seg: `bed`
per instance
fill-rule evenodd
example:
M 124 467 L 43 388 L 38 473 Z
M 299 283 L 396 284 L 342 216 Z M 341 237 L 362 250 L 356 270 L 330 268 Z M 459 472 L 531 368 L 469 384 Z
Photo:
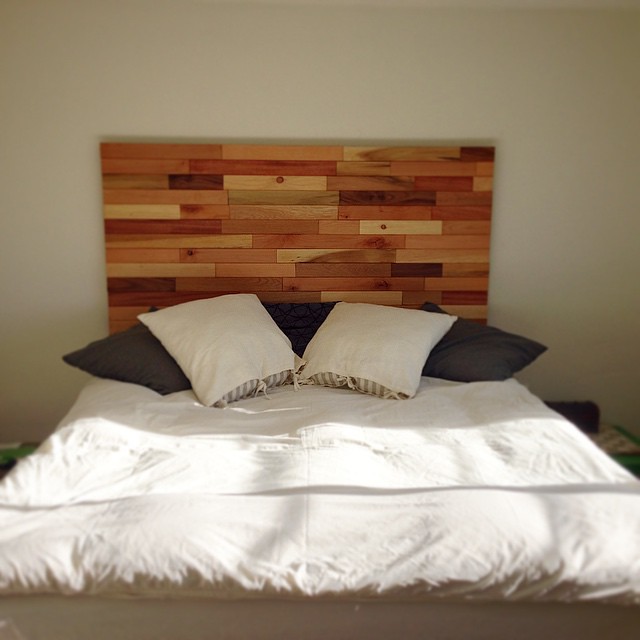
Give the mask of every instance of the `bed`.
M 65 355 L 66 362 L 92 374 L 77 400 L 49 438 L 0 482 L 0 637 L 15 638 L 541 638 L 630 638 L 640 625 L 640 483 L 513 377 L 546 351 L 540 342 L 486 325 L 487 245 L 487 223 L 492 155 L 484 148 L 347 148 L 108 144 L 103 149 L 111 335 Z M 209 224 L 209 233 L 179 224 L 194 217 Z M 421 226 L 420 214 L 430 222 L 456 218 L 456 226 Z M 341 178 L 335 181 L 302 180 L 315 172 Z M 293 175 L 296 189 L 279 190 Z

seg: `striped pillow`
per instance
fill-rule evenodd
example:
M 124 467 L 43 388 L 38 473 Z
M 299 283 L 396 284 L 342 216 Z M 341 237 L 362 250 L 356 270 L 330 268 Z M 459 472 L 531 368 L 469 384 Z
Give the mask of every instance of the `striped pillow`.
M 413 397 L 417 391 L 425 362 L 430 351 L 451 327 L 456 317 L 441 314 L 372 304 L 339 302 L 333 309 L 307 346 L 302 360 L 306 361 L 298 377 L 299 383 L 323 385 L 333 387 L 345 387 L 384 398 L 405 399 Z
M 289 369 L 269 376 L 263 380 L 257 379 L 253 379 L 245 382 L 224 395 L 221 399 L 214 403 L 213 407 L 222 408 L 233 402 L 250 397 L 255 397 L 262 392 L 266 395 L 267 389 L 283 385 L 290 381 L 293 375 Z

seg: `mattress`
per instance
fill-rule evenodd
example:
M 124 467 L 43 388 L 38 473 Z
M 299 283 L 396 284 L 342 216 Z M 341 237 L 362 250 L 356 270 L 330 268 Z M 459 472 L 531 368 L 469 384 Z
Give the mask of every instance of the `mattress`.
M 190 390 L 163 396 L 138 385 L 93 379 L 53 435 L 0 482 L 0 592 L 5 598 L 50 596 L 221 601 L 255 600 L 349 602 L 604 603 L 627 606 L 637 613 L 640 602 L 640 483 L 592 444 L 588 438 L 515 381 L 463 383 L 423 378 L 416 397 L 407 401 L 386 400 L 342 389 L 285 386 L 219 410 L 200 405 Z

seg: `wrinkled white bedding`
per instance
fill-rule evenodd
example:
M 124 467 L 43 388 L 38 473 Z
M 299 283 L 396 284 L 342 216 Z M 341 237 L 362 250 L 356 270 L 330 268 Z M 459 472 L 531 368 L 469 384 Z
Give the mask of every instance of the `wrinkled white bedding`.
M 93 379 L 53 435 L 0 483 L 0 593 L 77 593 L 102 595 L 252 597 L 265 595 L 412 598 L 447 597 L 486 600 L 602 601 L 640 605 L 640 483 L 591 444 L 590 440 L 515 381 L 461 384 L 424 378 L 416 398 L 406 401 L 384 400 L 350 391 L 313 387 L 276 389 L 266 398 L 246 399 L 223 410 L 201 407 L 189 391 L 162 397 L 138 385 Z

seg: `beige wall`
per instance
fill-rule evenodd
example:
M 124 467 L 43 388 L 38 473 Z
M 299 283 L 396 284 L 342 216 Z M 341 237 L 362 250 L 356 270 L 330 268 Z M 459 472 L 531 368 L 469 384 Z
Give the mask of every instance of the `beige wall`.
M 99 140 L 409 143 L 491 143 L 498 148 L 490 302 L 490 323 L 548 343 L 550 350 L 520 378 L 545 399 L 594 399 L 607 418 L 640 428 L 639 380 L 640 256 L 640 122 L 640 12 L 464 10 L 314 7 L 223 6 L 196 1 L 1 0 L 0 7 L 0 287 L 0 441 L 39 439 L 53 428 L 87 378 L 61 362 L 61 355 L 107 333 L 98 152 Z

